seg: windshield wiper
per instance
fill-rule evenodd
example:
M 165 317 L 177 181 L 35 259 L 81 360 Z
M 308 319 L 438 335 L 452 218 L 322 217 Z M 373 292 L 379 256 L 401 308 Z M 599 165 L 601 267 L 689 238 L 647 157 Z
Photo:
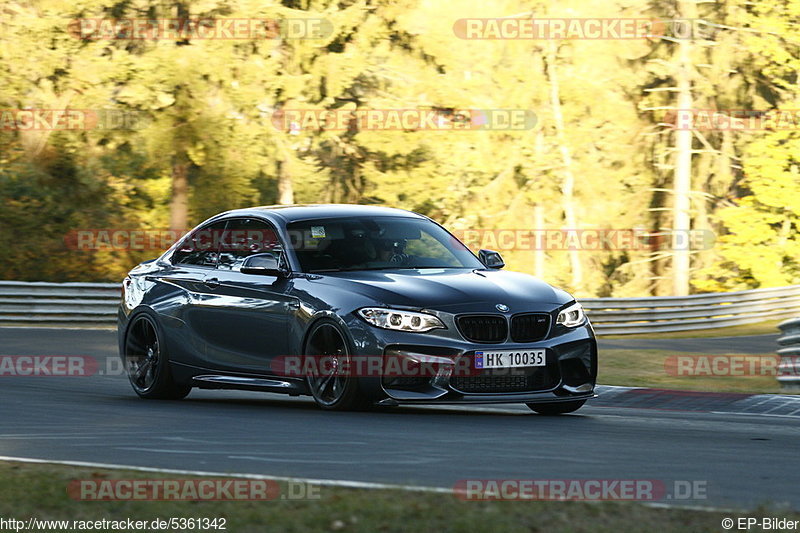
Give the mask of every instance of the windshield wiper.
M 465 267 L 443 266 L 399 266 L 401 267 L 396 267 L 394 268 L 403 269 L 436 269 L 457 268 L 467 268 Z
M 311 273 L 341 272 L 371 271 L 386 270 L 416 269 L 434 269 L 457 268 L 468 268 L 466 267 L 438 266 L 386 266 L 384 267 L 356 268 L 338 269 L 321 269 L 308 271 Z

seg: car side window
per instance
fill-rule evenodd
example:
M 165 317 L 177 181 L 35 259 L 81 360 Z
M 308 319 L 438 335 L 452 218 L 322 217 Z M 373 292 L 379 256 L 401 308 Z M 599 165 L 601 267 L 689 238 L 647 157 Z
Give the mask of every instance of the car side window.
M 213 268 L 216 266 L 218 260 L 220 243 L 227 221 L 223 220 L 205 226 L 193 232 L 185 238 L 171 258 L 174 264 L 197 266 Z
M 283 248 L 274 229 L 268 222 L 253 218 L 230 219 L 222 239 L 218 264 L 219 270 L 233 270 L 238 271 L 246 258 L 250 255 L 268 253 L 272 254 L 281 263 Z

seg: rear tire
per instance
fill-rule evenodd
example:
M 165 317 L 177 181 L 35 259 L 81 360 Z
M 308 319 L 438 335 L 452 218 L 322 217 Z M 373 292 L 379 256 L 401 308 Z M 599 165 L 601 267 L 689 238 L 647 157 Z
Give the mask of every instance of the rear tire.
M 191 386 L 176 383 L 171 374 L 169 366 L 169 358 L 155 319 L 146 313 L 141 313 L 133 318 L 127 330 L 124 344 L 125 350 L 122 356 L 125 369 L 132 387 L 139 397 L 146 399 L 156 399 L 177 400 L 186 397 L 191 390 Z
M 541 415 L 550 416 L 570 413 L 575 411 L 582 407 L 586 402 L 586 400 L 575 400 L 577 401 L 538 403 L 525 403 L 532 410 Z
M 357 377 L 343 376 L 338 373 L 341 368 L 346 366 L 352 368 L 350 361 L 351 352 L 346 341 L 346 337 L 335 322 L 327 319 L 323 319 L 315 324 L 310 331 L 303 354 L 305 356 L 324 356 L 326 360 L 332 362 L 330 370 L 320 368 L 317 375 L 310 375 L 306 377 L 309 390 L 317 405 L 322 409 L 339 411 L 356 410 L 367 408 L 370 404 L 363 396 L 360 391 Z

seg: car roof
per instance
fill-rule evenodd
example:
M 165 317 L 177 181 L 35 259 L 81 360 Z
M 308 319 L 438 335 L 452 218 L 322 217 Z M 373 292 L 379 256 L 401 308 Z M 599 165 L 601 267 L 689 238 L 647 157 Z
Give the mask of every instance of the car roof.
M 218 217 L 243 216 L 262 216 L 266 215 L 270 218 L 276 218 L 281 219 L 286 223 L 304 220 L 356 216 L 365 216 L 369 217 L 382 216 L 398 216 L 412 218 L 427 218 L 419 214 L 401 209 L 369 205 L 345 204 L 296 204 L 294 205 L 284 205 L 262 206 L 233 210 L 223 213 Z

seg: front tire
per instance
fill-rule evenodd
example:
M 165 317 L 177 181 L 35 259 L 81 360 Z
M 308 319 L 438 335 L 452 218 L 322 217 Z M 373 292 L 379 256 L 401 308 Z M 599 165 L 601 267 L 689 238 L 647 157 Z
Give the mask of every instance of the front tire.
M 181 399 L 187 396 L 191 390 L 191 386 L 181 385 L 174 381 L 169 368 L 169 359 L 156 321 L 146 313 L 142 313 L 133 318 L 125 336 L 123 360 L 127 374 L 132 387 L 138 396 L 145 399 L 163 399 L 174 400 Z
M 309 391 L 317 404 L 321 409 L 342 411 L 362 409 L 368 406 L 368 402 L 364 398 L 359 389 L 357 377 L 342 375 L 341 369 L 347 367 L 352 368 L 351 361 L 351 353 L 345 335 L 333 320 L 323 319 L 315 324 L 310 331 L 303 354 L 312 357 L 324 357 L 329 364 L 323 365 L 327 368 L 318 368 L 316 374 L 306 376 Z
M 538 403 L 525 403 L 532 410 L 541 415 L 550 416 L 570 413 L 575 411 L 582 407 L 585 404 L 586 400 L 575 400 L 577 401 Z

